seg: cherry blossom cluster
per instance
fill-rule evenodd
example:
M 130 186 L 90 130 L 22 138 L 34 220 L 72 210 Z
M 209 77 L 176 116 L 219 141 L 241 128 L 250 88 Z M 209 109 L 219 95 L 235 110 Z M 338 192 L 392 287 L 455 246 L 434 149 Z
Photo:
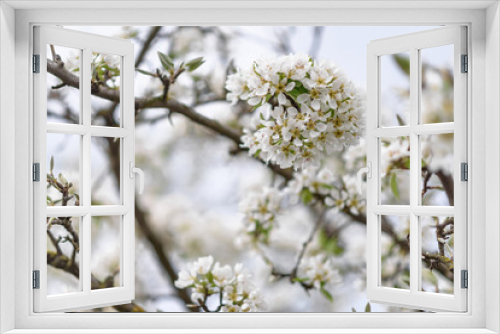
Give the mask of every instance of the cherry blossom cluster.
M 265 244 L 269 243 L 269 234 L 274 227 L 276 217 L 280 212 L 282 204 L 283 194 L 279 189 L 268 187 L 264 187 L 260 192 L 252 192 L 245 196 L 240 203 L 240 210 L 244 215 L 244 233 L 250 238 L 253 243 L 259 242 Z
M 312 204 L 321 201 L 332 213 L 349 212 L 356 215 L 364 210 L 365 200 L 358 194 L 356 186 L 356 177 L 347 174 L 341 177 L 335 177 L 332 171 L 326 168 L 309 167 L 301 171 L 295 172 L 285 188 L 281 189 L 269 187 L 264 187 L 261 191 L 248 193 L 240 202 L 240 210 L 244 215 L 243 221 L 244 225 L 243 234 L 237 241 L 242 244 L 269 244 L 270 232 L 276 228 L 278 217 L 289 207 L 296 204 L 300 201 L 306 205 Z
M 393 138 L 383 138 L 381 145 L 381 171 L 382 177 L 386 175 L 394 168 L 403 169 L 409 169 L 410 146 L 409 137 L 395 137 Z
M 331 260 L 322 254 L 320 254 L 313 256 L 304 258 L 299 265 L 297 272 L 297 279 L 301 281 L 304 284 L 310 287 L 321 291 L 325 296 L 331 300 L 332 296 L 328 291 L 329 286 L 334 283 L 338 283 L 341 281 L 341 277 L 338 271 L 334 269 Z
M 363 207 L 363 202 L 356 190 L 356 178 L 353 176 L 345 175 L 340 178 L 336 178 L 331 170 L 324 168 L 320 169 L 315 167 L 310 167 L 298 172 L 294 173 L 294 177 L 283 190 L 288 195 L 292 198 L 292 202 L 296 202 L 300 200 L 307 205 L 315 199 L 322 200 L 324 205 L 329 208 L 334 213 L 340 212 L 346 209 L 354 214 L 358 214 Z
M 219 306 L 212 312 L 256 312 L 265 310 L 267 306 L 259 289 L 251 282 L 251 274 L 240 264 L 236 264 L 233 269 L 230 265 L 221 266 L 219 262 L 214 262 L 213 256 L 199 257 L 196 261 L 187 264 L 187 270 L 181 270 L 178 275 L 178 279 L 173 284 L 179 289 L 192 288 L 191 300 L 200 307 L 209 312 L 207 302 L 210 296 L 218 296 Z
M 363 118 L 364 104 L 353 83 L 331 62 L 318 62 L 305 55 L 289 55 L 278 57 L 260 59 L 254 62 L 252 68 L 245 71 L 240 71 L 229 76 L 226 83 L 227 99 L 235 103 L 239 100 L 245 101 L 254 108 L 259 115 L 260 122 L 255 129 L 245 129 L 242 138 L 242 146 L 249 149 L 250 155 L 258 155 L 265 160 L 278 164 L 282 168 L 302 169 L 311 166 L 318 166 L 323 156 L 334 151 L 340 151 L 345 145 L 357 145 L 366 125 Z

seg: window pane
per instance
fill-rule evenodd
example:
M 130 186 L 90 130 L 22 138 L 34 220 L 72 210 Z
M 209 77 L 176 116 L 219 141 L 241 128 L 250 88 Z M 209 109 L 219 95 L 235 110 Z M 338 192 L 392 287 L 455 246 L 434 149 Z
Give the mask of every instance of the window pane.
M 91 142 L 91 176 L 92 198 L 92 205 L 117 205 L 121 204 L 120 197 L 120 184 L 119 180 L 121 171 L 120 165 L 121 159 L 121 139 L 108 137 L 92 137 Z
M 380 117 L 380 126 L 384 127 L 409 125 L 409 116 L 410 64 L 409 52 L 398 53 L 400 54 L 385 55 L 380 57 Z
M 409 252 L 410 242 L 410 221 L 409 216 L 399 216 L 387 215 L 385 216 L 380 216 L 381 232 L 380 230 L 381 240 L 381 286 L 404 289 L 409 289 L 410 271 L 410 256 Z M 391 236 L 381 230 L 387 231 L 389 229 L 394 232 Z
M 80 158 L 81 136 L 77 135 L 58 134 L 48 133 L 47 138 L 47 206 L 71 206 L 80 205 Z
M 80 217 L 49 217 L 47 221 L 47 291 L 49 295 L 61 294 L 81 291 L 80 281 L 79 277 L 80 269 L 79 247 L 80 241 Z
M 92 69 L 91 86 L 92 91 L 99 89 L 113 91 L 116 95 L 116 101 L 112 102 L 94 95 L 91 96 L 91 124 L 95 125 L 116 127 L 120 126 L 121 115 L 120 96 L 121 77 L 120 73 L 121 67 L 121 56 L 105 54 L 93 52 L 92 56 L 91 71 Z
M 121 286 L 120 277 L 121 247 L 122 247 L 121 236 L 121 226 L 122 216 L 100 216 L 91 218 L 91 260 L 92 290 Z
M 454 217 L 425 217 L 420 217 L 422 238 L 422 284 L 421 291 L 440 293 L 453 294 L 453 284 L 454 278 L 453 274 L 454 230 Z
M 380 139 L 380 150 L 381 198 L 380 200 L 382 205 L 409 205 L 410 171 L 410 146 L 409 137 L 387 137 Z
M 454 206 L 454 180 L 453 176 L 454 164 L 454 134 L 440 134 L 438 135 L 428 135 L 420 137 L 421 144 L 422 166 L 422 181 L 421 185 L 422 195 L 422 205 L 447 206 Z
M 454 118 L 454 102 L 453 98 L 454 92 L 454 72 L 453 68 L 454 64 L 454 46 L 451 45 L 437 47 L 420 50 L 421 64 L 421 101 L 420 103 L 422 124 L 429 123 L 453 122 Z
M 73 82 L 79 83 L 80 71 L 81 50 L 54 45 L 47 45 L 46 49 L 47 55 L 47 121 L 54 123 L 65 123 L 78 124 L 80 121 L 80 93 L 79 89 L 62 84 L 62 81 L 52 73 L 56 70 L 60 73 L 64 73 L 71 78 Z

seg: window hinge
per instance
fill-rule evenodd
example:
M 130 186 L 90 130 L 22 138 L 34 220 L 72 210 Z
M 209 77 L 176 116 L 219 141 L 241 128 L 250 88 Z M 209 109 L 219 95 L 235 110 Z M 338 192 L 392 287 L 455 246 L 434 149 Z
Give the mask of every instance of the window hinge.
M 468 164 L 466 163 L 461 163 L 461 181 L 468 181 Z
M 36 54 L 34 54 L 33 57 L 33 73 L 39 73 L 40 71 L 40 55 Z
M 468 73 L 468 56 L 464 54 L 462 54 L 461 57 L 461 73 Z
M 467 289 L 468 287 L 468 271 L 466 270 L 461 270 L 461 288 L 463 289 Z
M 33 274 L 32 279 L 33 283 L 32 284 L 33 289 L 40 289 L 40 271 L 38 270 L 34 270 L 32 276 Z
M 38 182 L 40 181 L 40 164 L 38 163 L 34 163 L 33 166 L 33 178 L 32 176 L 33 181 Z

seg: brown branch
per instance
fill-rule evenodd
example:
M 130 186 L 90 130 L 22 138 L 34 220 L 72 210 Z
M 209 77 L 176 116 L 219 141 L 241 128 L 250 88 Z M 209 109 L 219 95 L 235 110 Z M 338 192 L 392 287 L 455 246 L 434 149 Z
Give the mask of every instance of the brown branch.
M 165 271 L 172 285 L 172 286 L 177 277 L 177 273 L 172 264 L 170 260 L 165 252 L 162 241 L 158 238 L 156 233 L 151 229 L 147 221 L 146 215 L 144 211 L 136 200 L 135 205 L 135 215 L 136 221 L 142 232 L 151 245 L 162 267 Z M 186 290 L 182 290 L 176 289 L 176 292 L 179 298 L 187 305 L 191 304 L 192 302 Z M 189 309 L 192 311 L 198 311 L 195 309 Z
M 319 228 L 323 223 L 324 219 L 323 219 L 326 212 L 325 208 L 321 213 L 309 235 L 308 239 L 303 243 L 301 250 L 298 257 L 294 268 L 292 271 L 291 279 L 295 278 L 300 264 L 309 244 L 311 243 L 315 235 Z
M 446 277 L 451 281 L 455 280 L 454 279 L 453 271 L 447 268 L 444 264 L 437 260 L 433 258 L 433 255 L 426 254 L 422 253 L 422 259 L 428 266 L 438 270 L 442 275 Z M 393 239 L 394 242 L 405 252 L 410 252 L 410 245 L 406 239 L 400 239 L 397 234 L 389 223 L 383 219 L 382 220 L 381 230 Z M 356 215 L 345 209 L 344 213 L 348 214 L 355 222 L 365 225 L 367 224 L 366 216 L 360 213 Z
M 450 206 L 454 206 L 454 182 L 453 177 L 445 173 L 441 170 L 439 170 L 439 171 L 435 173 L 437 175 L 441 182 L 448 198 L 449 200 L 449 204 Z
M 67 256 L 48 251 L 47 254 L 47 264 L 53 267 L 64 271 L 74 276 L 78 279 L 80 278 L 79 268 L 78 264 L 71 261 Z M 145 312 L 145 310 L 140 306 L 134 303 L 128 303 L 130 304 L 118 305 L 112 306 L 117 310 L 121 312 Z M 108 279 L 103 282 L 100 281 L 92 275 L 91 286 L 93 290 L 113 287 L 113 281 Z
M 162 26 L 154 26 L 150 28 L 150 31 L 146 39 L 142 45 L 142 47 L 136 59 L 135 64 L 136 69 L 142 62 L 149 49 L 153 43 L 153 41 L 157 36 L 162 28 Z
M 164 244 L 155 231 L 151 228 L 147 218 L 146 212 L 140 205 L 136 199 L 135 204 L 135 219 L 141 231 L 152 247 L 159 261 L 161 266 L 167 275 L 172 285 L 177 278 L 177 273 L 167 255 L 163 246 Z M 119 185 L 121 173 L 120 158 L 119 142 L 115 142 L 113 138 L 107 138 L 108 142 L 108 155 L 110 162 L 111 169 L 115 178 L 115 183 L 116 181 Z M 191 304 L 192 302 L 189 295 L 186 290 L 174 289 L 180 299 L 187 305 Z M 198 312 L 198 309 L 193 309 L 187 308 L 191 311 Z
M 50 231 L 51 230 L 47 230 L 47 234 L 52 243 L 56 249 L 58 255 L 62 255 L 63 254 L 58 242 L 58 241 Z
M 298 269 L 307 249 L 309 245 L 312 241 L 315 235 L 318 230 L 323 224 L 324 220 L 324 216 L 327 210 L 325 208 L 320 214 L 309 235 L 307 239 L 303 243 L 301 249 L 299 253 L 294 268 L 289 272 L 282 272 L 277 270 L 276 266 L 273 262 L 265 253 L 262 249 L 258 248 L 257 249 L 265 263 L 270 267 L 271 271 L 271 276 L 277 279 L 283 279 L 287 278 L 292 284 L 297 283 L 299 284 L 307 291 L 313 288 L 313 284 L 308 284 L 304 282 L 296 280 L 297 276 Z
M 181 114 L 198 124 L 202 125 L 223 136 L 228 138 L 238 146 L 242 145 L 239 132 L 224 126 L 215 120 L 206 117 L 198 113 L 191 107 L 172 99 L 165 101 L 161 95 L 160 97 L 154 97 L 150 99 L 136 98 L 135 101 L 136 114 L 139 109 L 152 108 L 163 108 L 167 109 L 172 113 L 176 113 Z M 68 71 L 63 67 L 47 59 L 47 68 L 48 72 L 54 75 L 70 86 L 79 89 L 79 77 Z M 106 88 L 105 86 L 99 85 L 90 90 L 93 95 L 118 103 L 119 101 L 119 91 Z M 292 178 L 292 169 L 282 169 L 277 165 L 270 163 L 265 164 L 274 172 L 289 180 Z M 259 159 L 257 160 L 266 163 Z

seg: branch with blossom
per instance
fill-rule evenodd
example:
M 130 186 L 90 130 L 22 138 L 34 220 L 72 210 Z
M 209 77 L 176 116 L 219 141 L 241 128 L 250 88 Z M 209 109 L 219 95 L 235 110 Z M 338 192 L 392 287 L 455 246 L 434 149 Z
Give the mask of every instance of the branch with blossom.
M 198 258 L 198 260 L 187 264 L 187 269 L 179 272 L 179 277 L 175 282 L 175 286 L 179 289 L 191 289 L 191 299 L 195 304 L 191 306 L 200 308 L 206 312 L 257 312 L 266 310 L 266 304 L 260 291 L 251 281 L 251 276 L 247 270 L 243 268 L 242 264 L 236 264 L 233 269 L 228 265 L 222 266 L 219 262 L 215 262 L 212 256 Z M 217 297 L 216 308 L 212 310 L 209 307 L 209 299 L 213 296 Z
M 229 76 L 226 83 L 227 99 L 234 104 L 239 100 L 245 101 L 254 108 L 258 121 L 253 128 L 244 129 L 245 134 L 242 138 L 243 146 L 249 149 L 249 154 L 259 156 L 266 161 L 276 163 L 282 168 L 304 169 L 310 166 L 318 167 L 325 154 L 340 150 L 347 145 L 356 145 L 363 133 L 365 125 L 363 116 L 364 104 L 354 85 L 333 63 L 325 61 L 319 62 L 305 55 L 291 55 L 287 56 L 264 58 L 255 61 L 250 69 L 242 70 Z
M 72 217 L 51 217 L 47 219 L 47 234 L 50 241 L 56 251 L 47 250 L 47 264 L 54 268 L 62 270 L 72 275 L 78 279 L 80 278 L 79 264 L 76 259 L 77 255 L 80 251 L 79 233 L 75 228 Z M 60 196 L 60 198 L 53 198 L 47 195 L 47 205 L 52 206 L 59 205 L 63 206 L 74 205 L 78 205 L 79 197 L 75 190 L 73 183 L 67 180 L 63 173 L 59 173 L 56 179 L 54 175 L 55 159 L 51 156 L 49 172 L 47 175 L 47 185 L 48 189 L 54 189 Z M 91 275 L 91 281 L 92 289 L 97 289 L 110 288 L 114 286 L 114 276 L 118 273 L 116 272 L 107 277 L 102 281 L 96 278 L 95 275 Z M 134 303 L 113 306 L 117 311 L 126 312 L 145 312 L 142 307 Z M 64 234 L 55 235 L 53 232 L 53 226 L 60 226 L 65 230 Z M 71 244 L 72 251 L 66 255 L 61 246 L 63 243 Z

